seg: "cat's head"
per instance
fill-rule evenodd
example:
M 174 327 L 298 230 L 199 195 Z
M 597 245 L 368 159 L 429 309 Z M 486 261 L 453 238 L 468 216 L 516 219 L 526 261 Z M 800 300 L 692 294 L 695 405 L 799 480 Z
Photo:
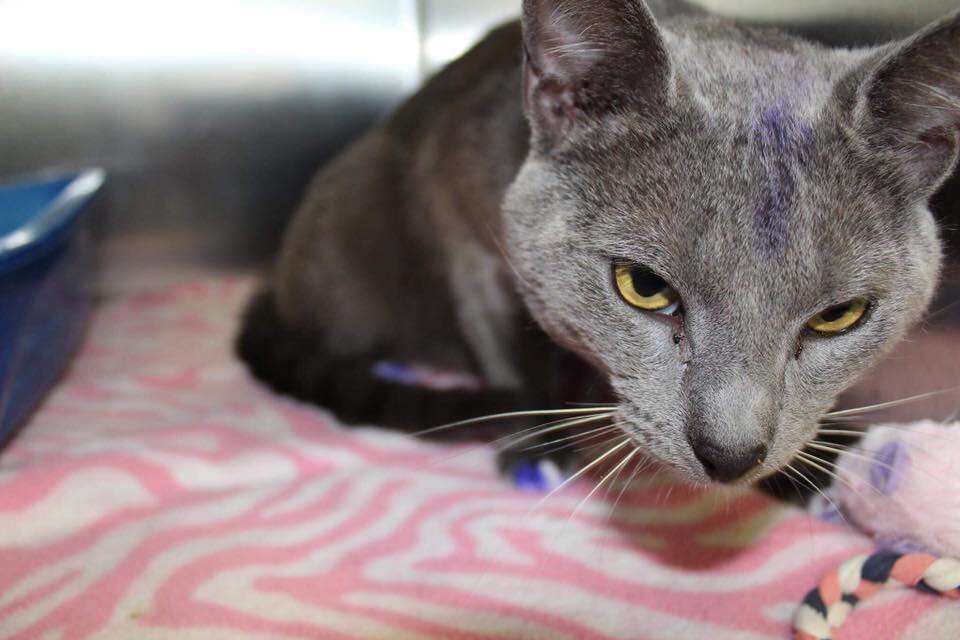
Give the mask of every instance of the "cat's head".
M 926 203 L 955 165 L 960 124 L 960 16 L 950 17 L 902 43 L 871 50 L 830 50 L 775 32 L 739 28 L 720 21 L 684 19 L 659 24 L 640 0 L 527 0 L 524 4 L 525 48 L 524 99 L 533 134 L 532 152 L 505 200 L 509 252 L 526 302 L 543 326 L 559 341 L 582 354 L 607 373 L 620 399 L 619 418 L 645 449 L 693 481 L 753 479 L 781 468 L 815 435 L 818 423 L 837 397 L 922 316 L 936 287 L 942 257 L 938 231 Z

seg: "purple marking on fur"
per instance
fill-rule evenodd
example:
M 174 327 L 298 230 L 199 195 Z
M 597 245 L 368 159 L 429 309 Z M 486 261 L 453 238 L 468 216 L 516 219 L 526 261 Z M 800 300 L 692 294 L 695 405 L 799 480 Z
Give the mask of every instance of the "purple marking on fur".
M 380 362 L 375 365 L 373 369 L 373 374 L 380 379 L 397 384 L 408 386 L 415 386 L 418 382 L 418 378 L 412 368 L 404 364 L 393 362 Z
M 557 488 L 567 479 L 554 463 L 547 460 L 525 461 L 512 468 L 512 477 L 514 484 L 518 489 L 529 492 L 546 493 Z
M 909 455 L 898 441 L 891 441 L 874 454 L 874 461 L 870 469 L 870 480 L 874 487 L 884 495 L 888 496 L 894 493 L 898 487 L 903 474 L 909 462 Z
M 755 225 L 763 254 L 769 258 L 782 251 L 788 242 L 790 216 L 795 202 L 797 187 L 797 174 L 808 162 L 813 140 L 813 127 L 797 118 L 781 103 L 761 111 L 755 138 L 766 177 L 761 198 L 756 210 Z
M 404 363 L 389 361 L 382 361 L 374 365 L 371 372 L 376 378 L 397 385 L 423 388 L 435 391 L 478 391 L 483 388 L 483 381 L 476 377 L 466 373 L 442 369 L 415 363 Z
M 534 461 L 528 461 L 520 464 L 512 470 L 513 481 L 515 486 L 519 489 L 525 491 L 541 493 L 549 490 L 549 485 L 546 477 L 539 466 Z

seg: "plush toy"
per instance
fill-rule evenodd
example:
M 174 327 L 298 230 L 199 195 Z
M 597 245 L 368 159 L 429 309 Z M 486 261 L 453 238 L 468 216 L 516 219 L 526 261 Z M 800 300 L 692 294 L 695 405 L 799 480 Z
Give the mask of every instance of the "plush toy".
M 861 442 L 840 455 L 836 468 L 837 478 L 827 492 L 827 497 L 814 502 L 812 508 L 816 514 L 829 520 L 845 520 L 874 538 L 882 551 L 872 556 L 851 559 L 829 575 L 807 597 L 794 619 L 798 640 L 826 640 L 845 621 L 857 603 L 881 590 L 891 588 L 915 588 L 923 592 L 960 600 L 960 559 L 960 521 L 960 424 L 921 422 L 916 424 L 879 426 L 869 430 Z

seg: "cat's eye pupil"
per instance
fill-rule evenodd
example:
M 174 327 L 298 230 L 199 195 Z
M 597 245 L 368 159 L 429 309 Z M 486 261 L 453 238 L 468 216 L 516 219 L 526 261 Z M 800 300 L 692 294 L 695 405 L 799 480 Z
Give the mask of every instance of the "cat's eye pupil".
M 631 275 L 634 288 L 639 295 L 647 297 L 651 297 L 656 295 L 668 287 L 664 280 L 649 269 L 642 267 L 638 267 L 632 270 Z
M 667 315 L 675 315 L 680 308 L 680 295 L 666 281 L 652 270 L 642 265 L 613 261 L 613 281 L 619 295 L 628 305 L 640 310 Z
M 807 324 L 807 330 L 820 335 L 841 335 L 858 327 L 865 318 L 870 307 L 870 302 L 868 298 L 860 297 L 843 304 L 829 307 L 813 318 Z
M 851 310 L 851 305 L 849 304 L 838 305 L 830 308 L 821 313 L 821 317 L 825 322 L 830 323 L 838 321 L 846 315 Z

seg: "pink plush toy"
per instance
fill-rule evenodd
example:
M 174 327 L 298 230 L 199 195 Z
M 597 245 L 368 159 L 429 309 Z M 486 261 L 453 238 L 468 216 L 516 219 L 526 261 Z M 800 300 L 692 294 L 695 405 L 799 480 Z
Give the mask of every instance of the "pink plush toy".
M 905 425 L 885 425 L 871 428 L 861 442 L 839 457 L 837 473 L 843 480 L 835 480 L 827 494 L 849 522 L 875 538 L 879 546 L 904 552 L 922 551 L 939 555 L 960 556 L 960 423 L 946 424 L 927 421 Z M 825 499 L 818 506 L 824 508 Z
M 960 423 L 950 424 L 921 422 L 907 425 L 888 425 L 871 428 L 860 443 L 839 456 L 836 467 L 837 479 L 827 492 L 829 499 L 815 500 L 812 509 L 827 520 L 845 520 L 873 537 L 881 550 L 875 554 L 851 559 L 825 577 L 819 586 L 811 591 L 798 611 L 794 622 L 797 640 L 826 640 L 845 621 L 857 603 L 883 589 L 907 587 L 955 599 L 960 598 L 960 539 Z

